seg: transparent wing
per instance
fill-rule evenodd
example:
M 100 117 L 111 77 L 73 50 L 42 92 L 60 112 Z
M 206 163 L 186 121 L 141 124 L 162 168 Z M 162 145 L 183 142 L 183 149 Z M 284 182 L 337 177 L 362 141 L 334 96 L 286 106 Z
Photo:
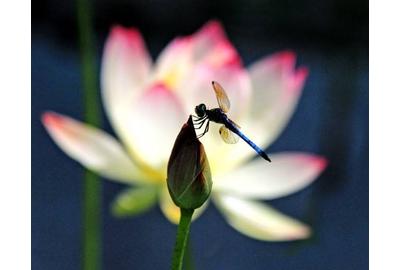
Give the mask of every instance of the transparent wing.
M 234 133 L 224 126 L 221 126 L 219 130 L 220 135 L 224 142 L 230 144 L 234 144 L 238 142 L 239 141 L 239 137 Z
M 230 102 L 228 97 L 225 91 L 220 84 L 214 81 L 213 80 L 212 84 L 220 109 L 225 113 L 227 113 L 229 111 L 230 107 Z

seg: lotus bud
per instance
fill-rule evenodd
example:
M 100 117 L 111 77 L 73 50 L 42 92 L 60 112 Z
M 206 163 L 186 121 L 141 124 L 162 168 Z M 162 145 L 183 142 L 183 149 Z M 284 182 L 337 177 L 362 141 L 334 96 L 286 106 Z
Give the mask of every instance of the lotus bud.
M 195 209 L 201 207 L 208 198 L 210 194 L 212 186 L 212 181 L 210 169 L 207 157 L 203 145 L 198 139 L 196 134 L 191 115 L 187 122 L 183 126 L 177 137 L 168 163 L 167 180 L 168 189 L 171 197 L 174 202 L 178 207 L 186 209 Z

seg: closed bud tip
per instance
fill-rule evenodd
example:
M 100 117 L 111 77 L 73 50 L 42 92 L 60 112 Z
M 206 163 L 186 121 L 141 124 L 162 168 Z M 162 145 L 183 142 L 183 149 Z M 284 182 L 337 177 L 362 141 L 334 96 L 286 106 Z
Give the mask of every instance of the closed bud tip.
M 178 207 L 186 209 L 195 209 L 201 207 L 208 198 L 211 192 L 212 184 L 212 180 L 211 173 L 207 157 L 203 146 L 197 137 L 191 115 L 187 122 L 183 126 L 175 141 L 168 164 L 167 179 L 168 190 L 173 201 Z

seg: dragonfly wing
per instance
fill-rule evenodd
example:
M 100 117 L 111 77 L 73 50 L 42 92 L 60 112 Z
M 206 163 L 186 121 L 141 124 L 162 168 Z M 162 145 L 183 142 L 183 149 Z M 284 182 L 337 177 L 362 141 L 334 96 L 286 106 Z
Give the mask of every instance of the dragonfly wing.
M 238 142 L 239 138 L 237 135 L 230 130 L 224 126 L 221 126 L 219 130 L 220 135 L 224 142 L 230 144 L 234 144 Z
M 230 107 L 230 102 L 228 97 L 225 91 L 220 84 L 214 81 L 213 80 L 212 84 L 220 109 L 225 113 L 227 113 L 229 111 Z

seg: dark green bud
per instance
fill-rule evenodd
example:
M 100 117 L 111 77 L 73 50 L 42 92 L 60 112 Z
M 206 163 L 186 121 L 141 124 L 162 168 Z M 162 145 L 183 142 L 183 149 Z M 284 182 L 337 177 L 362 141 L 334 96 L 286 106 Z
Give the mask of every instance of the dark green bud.
M 195 209 L 200 207 L 208 198 L 211 192 L 212 184 L 212 179 L 208 160 L 203 146 L 197 137 L 193 124 L 192 117 L 190 116 L 187 122 L 183 126 L 177 137 L 168 163 L 167 180 L 168 189 L 171 197 L 174 202 L 178 207 L 186 209 Z

